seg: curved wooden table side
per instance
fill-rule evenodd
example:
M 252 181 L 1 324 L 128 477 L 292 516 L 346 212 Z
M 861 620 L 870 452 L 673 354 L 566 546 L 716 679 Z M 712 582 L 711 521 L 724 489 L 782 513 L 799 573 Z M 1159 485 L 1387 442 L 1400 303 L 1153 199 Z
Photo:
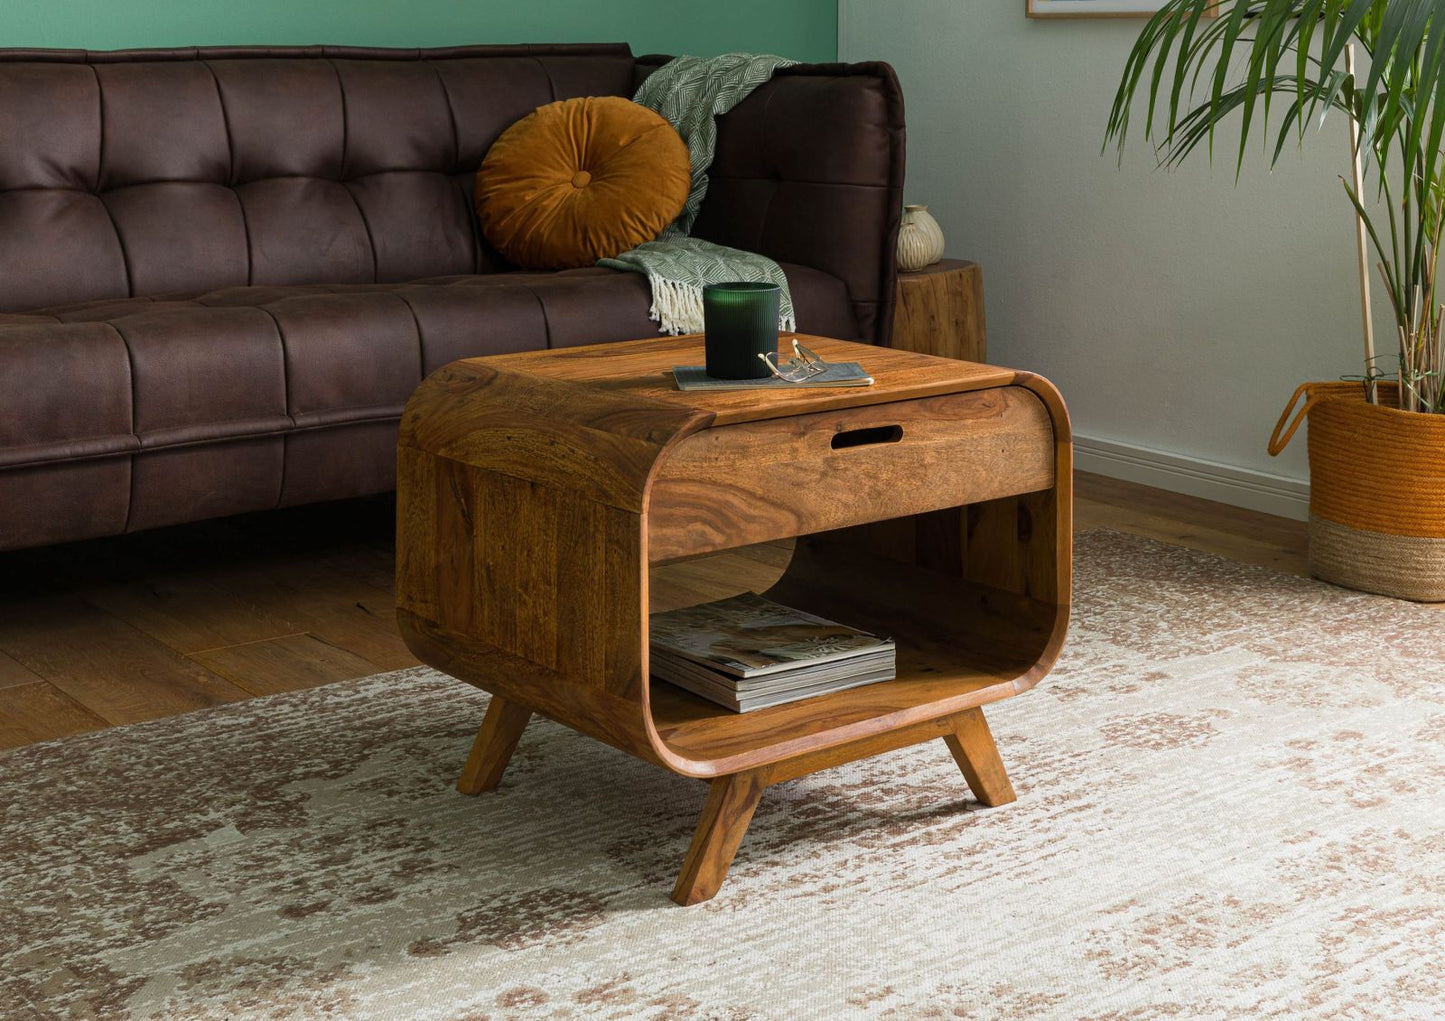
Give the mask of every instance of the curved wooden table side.
M 397 613 L 407 643 L 421 660 L 494 694 L 458 786 L 465 794 L 494 789 L 534 711 L 680 775 L 708 778 L 713 785 L 673 897 L 692 904 L 716 894 L 764 788 L 773 783 L 926 740 L 943 738 L 975 796 L 989 806 L 1015 797 L 980 707 L 1030 688 L 1054 665 L 1067 628 L 1071 582 L 1071 439 L 1067 413 L 1055 387 L 1034 374 L 821 338 L 804 341 L 831 360 L 861 360 L 879 382 L 857 390 L 677 392 L 665 370 L 702 361 L 699 337 L 683 337 L 465 360 L 435 372 L 416 390 L 402 418 L 398 468 Z M 893 636 L 899 648 L 896 679 L 740 715 L 648 677 L 649 568 L 734 547 L 797 536 L 793 559 L 768 594 L 778 601 Z

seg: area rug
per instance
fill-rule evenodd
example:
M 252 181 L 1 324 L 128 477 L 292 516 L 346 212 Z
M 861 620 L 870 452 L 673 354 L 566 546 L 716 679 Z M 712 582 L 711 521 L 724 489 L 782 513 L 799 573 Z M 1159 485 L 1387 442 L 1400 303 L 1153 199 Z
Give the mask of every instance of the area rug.
M 1089 532 L 1078 542 L 1076 618 L 1064 660 L 1044 685 L 989 712 L 1020 800 L 990 811 L 975 804 L 940 741 L 769 789 L 718 898 L 686 910 L 666 899 L 706 790 L 544 721 L 532 723 L 499 793 L 468 799 L 451 789 L 486 697 L 434 671 L 415 669 L 25 748 L 0 759 L 0 1016 L 15 1018 L 743 1019 L 748 1018 L 1223 1018 L 1416 1019 L 1445 1017 L 1445 615 L 1110 532 Z

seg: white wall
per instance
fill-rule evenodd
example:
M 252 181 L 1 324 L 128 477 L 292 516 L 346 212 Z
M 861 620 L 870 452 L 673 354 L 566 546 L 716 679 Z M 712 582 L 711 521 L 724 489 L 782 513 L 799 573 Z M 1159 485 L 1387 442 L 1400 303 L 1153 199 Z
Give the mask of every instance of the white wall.
M 1264 451 L 1269 431 L 1297 382 L 1361 372 L 1359 313 L 1351 214 L 1337 175 L 1349 169 L 1342 121 L 1306 138 L 1304 154 L 1289 149 L 1273 174 L 1256 148 L 1234 186 L 1234 139 L 1224 139 L 1212 169 L 1201 152 L 1179 172 L 1157 171 L 1147 146 L 1131 143 L 1121 170 L 1113 151 L 1100 155 L 1104 127 L 1122 66 L 1142 19 L 1029 20 L 1022 0 L 840 0 L 840 60 L 884 59 L 895 65 L 903 85 L 908 123 L 907 201 L 928 204 L 946 232 L 948 256 L 978 260 L 984 269 L 990 362 L 1041 371 L 1062 387 L 1081 440 L 1080 466 L 1276 512 L 1300 514 L 1306 469 L 1303 436 L 1278 460 Z M 1381 318 L 1376 337 L 1390 337 Z

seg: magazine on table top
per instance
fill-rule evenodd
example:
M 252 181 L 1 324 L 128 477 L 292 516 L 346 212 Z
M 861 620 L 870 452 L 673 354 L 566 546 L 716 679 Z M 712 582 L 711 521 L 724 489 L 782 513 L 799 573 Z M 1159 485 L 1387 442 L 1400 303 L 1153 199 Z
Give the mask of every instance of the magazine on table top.
M 650 645 L 655 655 L 692 661 L 734 678 L 749 679 L 879 653 L 891 653 L 893 641 L 776 603 L 753 592 L 736 597 L 651 615 L 650 622 Z
M 804 380 L 795 382 L 772 376 L 756 379 L 720 379 L 708 376 L 704 366 L 675 366 L 672 371 L 679 390 L 793 389 L 835 387 L 870 386 L 876 381 L 856 362 L 831 363 L 825 371 Z

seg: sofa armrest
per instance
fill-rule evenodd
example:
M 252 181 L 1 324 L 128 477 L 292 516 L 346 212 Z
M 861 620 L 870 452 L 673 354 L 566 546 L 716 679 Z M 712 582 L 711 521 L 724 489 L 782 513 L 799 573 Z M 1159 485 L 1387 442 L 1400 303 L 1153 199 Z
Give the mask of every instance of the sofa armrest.
M 810 266 L 842 279 L 848 288 L 861 338 L 883 344 L 890 335 L 895 297 L 895 244 L 902 208 L 905 150 L 905 127 L 902 93 L 893 68 L 885 63 L 798 65 L 784 69 L 718 121 L 718 147 L 709 175 L 709 189 L 692 233 L 717 243 L 762 253 L 776 260 Z M 638 60 L 643 75 L 666 58 L 644 57 Z

